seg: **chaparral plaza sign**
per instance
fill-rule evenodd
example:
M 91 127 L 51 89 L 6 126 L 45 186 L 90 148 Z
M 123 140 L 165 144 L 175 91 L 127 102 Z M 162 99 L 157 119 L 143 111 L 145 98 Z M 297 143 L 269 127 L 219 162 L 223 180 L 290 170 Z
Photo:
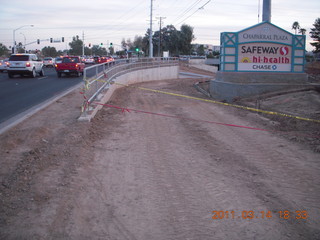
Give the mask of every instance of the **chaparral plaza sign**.
M 221 34 L 221 54 L 220 58 L 221 64 L 221 71 L 240 72 L 256 71 L 263 72 L 302 72 L 304 60 L 305 36 L 299 35 L 294 35 L 268 22 L 264 22 L 235 33 L 227 32 Z

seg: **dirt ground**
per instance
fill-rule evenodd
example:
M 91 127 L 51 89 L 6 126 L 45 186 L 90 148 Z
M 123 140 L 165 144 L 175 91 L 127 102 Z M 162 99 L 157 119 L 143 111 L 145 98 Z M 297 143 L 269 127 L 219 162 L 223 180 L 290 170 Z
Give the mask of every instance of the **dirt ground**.
M 221 239 L 320 239 L 319 221 L 320 217 L 320 156 L 319 152 L 320 124 L 276 116 L 267 116 L 231 107 L 153 92 L 140 90 L 138 86 L 204 98 L 192 85 L 200 79 L 179 79 L 139 84 L 118 90 L 108 104 L 129 109 L 124 111 L 116 108 L 104 107 L 90 123 L 77 121 L 82 101 L 81 95 L 76 91 L 61 99 L 4 134 L 0 135 L 0 239 L 120 239 L 132 240 Z M 319 120 L 319 93 L 306 91 L 266 98 L 260 104 L 261 108 L 275 109 Z

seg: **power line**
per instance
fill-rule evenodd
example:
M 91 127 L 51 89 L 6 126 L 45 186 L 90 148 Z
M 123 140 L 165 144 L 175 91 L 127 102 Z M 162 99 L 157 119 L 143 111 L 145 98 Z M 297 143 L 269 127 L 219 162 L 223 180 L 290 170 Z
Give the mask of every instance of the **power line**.
M 205 9 L 203 8 L 212 0 L 209 0 L 209 1 L 204 4 L 204 5 L 199 8 L 186 18 L 178 23 L 179 24 L 185 21 L 196 13 L 197 11 L 201 10 Z
M 203 0 L 198 0 L 195 2 L 184 11 L 172 22 L 175 22 L 182 18 L 183 17 L 194 8 L 197 4 L 201 2 Z
M 131 8 L 127 11 L 122 14 L 118 19 L 119 20 L 124 17 L 126 16 L 126 18 L 122 21 L 119 23 L 112 25 L 111 24 L 107 25 L 100 25 L 92 26 L 91 25 L 90 30 L 95 29 L 97 29 L 97 31 L 104 31 L 103 35 L 105 35 L 106 28 L 108 28 L 107 31 L 111 31 L 112 32 L 108 33 L 109 36 L 107 37 L 110 37 L 110 35 L 116 35 L 113 33 L 116 33 L 126 28 L 129 23 L 128 24 L 128 20 L 135 16 L 135 15 L 141 10 L 136 8 L 140 7 L 143 2 L 145 2 L 145 0 L 141 0 L 139 3 L 135 4 L 135 6 Z M 85 39 L 92 39 L 90 40 L 102 38 L 102 34 L 98 33 L 97 33 L 89 35 L 90 36 Z M 132 12 L 132 14 L 128 14 Z M 83 30 L 83 25 L 82 28 Z

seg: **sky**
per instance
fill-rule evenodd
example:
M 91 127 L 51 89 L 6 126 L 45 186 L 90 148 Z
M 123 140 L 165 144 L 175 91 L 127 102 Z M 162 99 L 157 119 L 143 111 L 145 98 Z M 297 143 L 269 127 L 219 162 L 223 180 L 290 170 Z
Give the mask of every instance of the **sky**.
M 121 50 L 120 46 L 122 38 L 134 40 L 135 35 L 144 36 L 150 26 L 150 18 L 151 0 L 63 0 L 48 1 L 44 0 L 34 0 L 30 1 L 20 0 L 1 1 L 0 8 L 0 42 L 8 47 L 13 45 L 13 33 L 17 42 L 27 43 L 27 49 L 41 49 L 46 46 L 54 47 L 59 50 L 69 48 L 68 42 L 72 41 L 72 37 L 77 35 L 82 39 L 83 35 L 85 44 L 98 45 L 103 43 L 106 48 L 112 42 L 116 50 Z M 187 24 L 194 28 L 195 39 L 193 43 L 203 44 L 220 45 L 220 32 L 236 32 L 254 25 L 262 21 L 262 10 L 263 0 L 153 0 L 153 31 L 159 30 L 159 22 L 161 17 L 163 26 L 172 24 L 179 30 L 182 24 Z M 294 33 L 292 26 L 293 22 L 298 21 L 301 27 L 307 30 L 306 34 L 307 38 L 306 48 L 309 52 L 313 47 L 308 43 L 313 40 L 309 37 L 309 33 L 316 19 L 320 17 L 320 0 L 272 0 L 271 22 L 284 30 Z M 65 43 L 50 43 L 47 39 L 61 40 L 64 36 Z M 41 40 L 40 44 L 34 43 L 37 39 Z

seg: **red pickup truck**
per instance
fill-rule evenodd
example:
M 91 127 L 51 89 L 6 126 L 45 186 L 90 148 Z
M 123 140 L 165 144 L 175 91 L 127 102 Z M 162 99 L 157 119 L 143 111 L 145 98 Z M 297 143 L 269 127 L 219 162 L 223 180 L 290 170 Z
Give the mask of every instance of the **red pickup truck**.
M 74 56 L 67 56 L 62 58 L 62 62 L 60 63 L 55 64 L 55 68 L 57 73 L 57 76 L 60 78 L 64 73 L 65 75 L 76 74 L 79 78 L 79 76 L 83 75 L 84 67 L 85 69 L 85 64 L 81 62 L 81 61 L 80 57 Z

